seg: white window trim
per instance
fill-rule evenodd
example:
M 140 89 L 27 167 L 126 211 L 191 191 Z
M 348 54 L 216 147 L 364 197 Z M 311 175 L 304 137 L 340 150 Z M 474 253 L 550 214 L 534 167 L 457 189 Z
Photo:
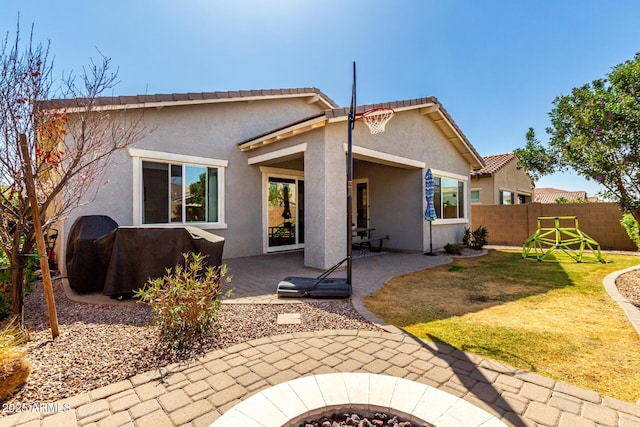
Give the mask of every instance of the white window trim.
M 277 159 L 293 155 L 306 152 L 307 148 L 307 143 L 303 143 L 294 146 L 279 150 L 248 158 L 248 164 L 251 165 L 262 163 L 268 161 Z
M 498 199 L 499 205 L 503 205 L 501 196 L 503 192 L 511 193 L 512 197 L 511 204 L 505 206 L 514 205 L 516 204 L 515 200 L 518 196 L 518 192 L 515 190 L 499 187 L 498 190 Z
M 290 169 L 286 169 L 264 166 L 260 166 L 259 169 L 262 174 L 268 174 L 272 176 L 281 177 L 286 178 L 294 176 L 300 178 L 304 178 L 304 171 Z
M 469 179 L 469 176 L 462 175 L 435 169 L 432 169 L 432 174 L 435 178 L 435 176 L 442 177 L 451 178 L 465 182 L 465 188 L 467 188 Z
M 141 149 L 129 148 L 129 155 L 132 157 L 138 157 L 147 160 L 152 160 L 170 162 L 194 164 L 194 165 L 218 167 L 228 167 L 229 161 L 202 157 L 164 152 L 153 151 Z
M 469 224 L 470 208 L 471 204 L 469 186 L 469 176 L 462 175 L 435 169 L 431 169 L 433 177 L 449 178 L 464 182 L 463 183 L 463 189 L 466 199 L 470 200 L 465 205 L 465 218 L 446 219 L 438 218 L 432 222 L 433 226 L 443 225 L 464 224 Z M 426 202 L 424 202 L 423 211 L 426 207 Z M 424 191 L 424 182 L 423 184 L 423 193 Z
M 479 205 L 483 203 L 480 201 L 475 202 L 472 200 L 471 193 L 474 193 L 472 192 L 477 191 L 479 196 L 480 197 L 482 189 L 481 187 L 472 187 L 470 190 L 469 194 L 470 202 L 473 205 Z
M 533 194 L 533 192 L 531 190 L 527 189 L 517 188 L 517 194 L 520 195 L 532 196 Z
M 415 168 L 424 170 L 426 166 L 425 162 L 386 153 L 355 145 L 352 145 L 352 153 L 354 157 L 359 159 L 390 166 L 410 169 Z M 348 151 L 348 147 L 347 143 L 343 143 L 343 149 L 345 153 Z
M 175 227 L 176 225 L 193 226 L 205 229 L 226 229 L 227 227 L 225 216 L 225 170 L 229 162 L 226 160 L 214 159 L 202 157 L 155 151 L 132 148 L 128 148 L 128 153 L 132 159 L 133 174 L 132 175 L 133 194 L 132 225 L 142 227 Z M 218 205 L 219 215 L 218 222 L 188 222 L 160 224 L 142 224 L 142 161 L 148 161 L 185 164 L 200 166 L 214 167 L 218 169 Z

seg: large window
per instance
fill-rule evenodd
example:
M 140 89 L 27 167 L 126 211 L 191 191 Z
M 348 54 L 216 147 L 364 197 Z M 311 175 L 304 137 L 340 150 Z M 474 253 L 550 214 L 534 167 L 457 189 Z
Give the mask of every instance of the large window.
M 434 177 L 434 205 L 438 219 L 456 219 L 465 217 L 464 181 L 446 177 Z
M 133 148 L 129 148 L 128 152 L 132 159 L 133 171 L 133 225 L 154 224 L 187 224 L 194 225 L 201 224 L 207 228 L 219 229 L 226 228 L 224 210 L 224 177 L 228 161 L 224 160 L 172 153 Z
M 219 222 L 218 168 L 185 164 L 164 163 L 148 161 L 142 161 L 143 209 L 142 224 L 206 222 Z

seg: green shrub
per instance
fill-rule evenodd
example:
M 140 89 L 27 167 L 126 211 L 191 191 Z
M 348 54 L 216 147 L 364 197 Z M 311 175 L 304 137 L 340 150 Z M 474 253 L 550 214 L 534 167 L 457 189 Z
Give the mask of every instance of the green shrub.
M 10 263 L 8 258 L 2 249 L 0 249 L 0 319 L 6 319 L 12 311 L 12 295 L 11 276 Z M 26 255 L 25 287 L 24 288 L 25 296 L 31 293 L 33 289 L 33 283 L 36 278 L 34 272 L 40 268 L 37 254 Z
M 450 254 L 459 255 L 463 254 L 462 253 L 463 247 L 461 244 L 455 243 L 449 243 L 444 246 L 445 251 Z
M 463 239 L 463 243 L 464 245 L 473 249 L 480 249 L 488 243 L 488 230 L 483 226 L 479 226 L 475 231 L 471 231 L 470 228 L 465 228 L 465 233 Z
M 154 312 L 156 324 L 160 327 L 161 340 L 171 349 L 178 351 L 188 349 L 205 338 L 214 335 L 217 331 L 217 319 L 220 302 L 219 297 L 222 293 L 222 284 L 230 281 L 230 277 L 226 277 L 226 265 L 215 267 L 203 265 L 206 257 L 199 254 L 183 254 L 185 261 L 184 266 L 180 265 L 167 269 L 167 274 L 163 277 L 149 280 L 142 289 L 137 290 L 134 295 L 141 302 L 145 302 L 149 304 Z M 230 295 L 231 291 L 227 291 L 226 296 Z
M 623 215 L 623 216 L 620 222 L 627 232 L 631 240 L 635 243 L 640 251 L 640 244 L 639 227 L 637 222 L 631 214 L 627 213 Z

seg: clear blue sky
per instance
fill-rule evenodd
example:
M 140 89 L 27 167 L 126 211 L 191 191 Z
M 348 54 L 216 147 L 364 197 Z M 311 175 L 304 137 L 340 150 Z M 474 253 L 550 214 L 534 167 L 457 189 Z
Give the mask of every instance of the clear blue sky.
M 554 97 L 604 75 L 615 65 L 633 57 L 640 49 L 640 0 L 506 0 L 502 1 L 454 0 L 118 0 L 0 0 L 0 30 L 13 36 L 20 12 L 23 39 L 28 37 L 30 25 L 35 23 L 35 40 L 50 41 L 57 75 L 79 69 L 100 51 L 118 67 L 121 82 L 112 94 L 121 95 L 316 86 L 342 106 L 350 104 L 352 61 L 358 64 L 358 104 L 436 96 L 481 155 L 501 154 L 523 146 L 527 129 L 534 126 L 541 141 L 547 141 L 545 130 Z M 590 196 L 598 191 L 597 185 L 574 176 L 561 175 L 542 179 L 537 186 L 587 191 Z

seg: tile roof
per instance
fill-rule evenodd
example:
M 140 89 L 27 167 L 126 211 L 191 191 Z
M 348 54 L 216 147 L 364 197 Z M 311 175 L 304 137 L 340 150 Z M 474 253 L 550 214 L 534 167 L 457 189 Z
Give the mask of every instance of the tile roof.
M 124 96 L 99 97 L 94 100 L 96 106 L 127 106 L 131 105 L 144 106 L 152 106 L 165 104 L 184 103 L 222 102 L 236 100 L 244 100 L 248 98 L 262 98 L 285 97 L 308 96 L 316 96 L 324 101 L 328 108 L 338 108 L 338 105 L 330 98 L 317 88 L 305 88 L 271 89 L 253 90 L 224 91 L 206 92 L 182 93 Z M 75 99 L 53 99 L 49 101 L 49 105 L 53 105 L 57 107 L 75 107 L 82 106 L 86 98 L 77 98 Z
M 499 154 L 495 155 L 485 156 L 483 158 L 485 165 L 483 168 L 471 171 L 471 177 L 486 176 L 490 176 L 494 174 L 505 166 L 513 160 L 517 160 L 516 156 L 512 153 L 507 153 L 503 154 Z
M 410 109 L 427 104 L 438 104 L 442 110 L 444 110 L 436 97 L 430 96 L 432 97 L 427 97 L 381 103 L 373 104 L 369 104 L 356 106 L 356 115 L 363 113 L 371 109 L 378 108 L 391 108 L 395 110 Z M 327 118 L 331 119 L 341 117 L 346 117 L 349 112 L 349 107 L 344 107 L 342 108 L 334 108 L 326 112 Z
M 553 188 L 534 188 L 534 202 L 538 203 L 547 204 L 551 204 L 556 203 L 556 199 L 563 198 L 570 202 L 577 201 L 586 201 L 588 200 L 586 191 L 567 191 L 559 189 Z

